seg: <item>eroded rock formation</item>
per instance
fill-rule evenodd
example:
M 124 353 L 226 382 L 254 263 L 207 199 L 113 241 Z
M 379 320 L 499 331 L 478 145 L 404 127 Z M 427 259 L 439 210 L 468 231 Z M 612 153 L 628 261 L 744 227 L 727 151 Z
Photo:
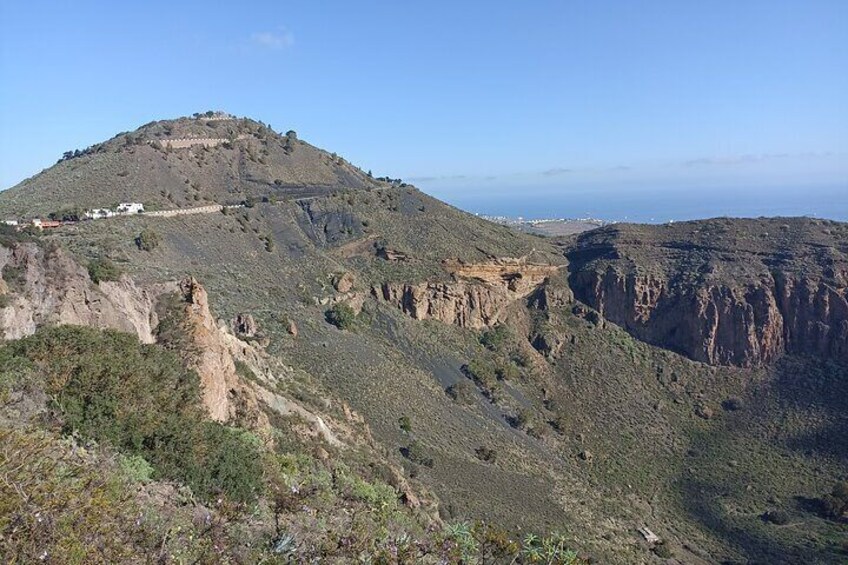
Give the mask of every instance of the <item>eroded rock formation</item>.
M 696 360 L 712 364 L 757 365 L 770 362 L 785 351 L 784 322 L 774 294 L 768 286 L 734 288 L 726 286 L 671 287 L 669 281 L 652 275 L 639 276 L 619 273 L 612 269 L 602 272 L 581 272 L 572 277 L 572 284 L 577 297 L 594 308 L 605 318 L 622 326 L 636 337 L 650 343 L 680 352 Z
M 405 313 L 416 319 L 434 319 L 459 326 L 478 329 L 491 326 L 499 321 L 507 306 L 530 295 L 559 270 L 559 266 L 527 264 L 522 260 L 505 259 L 481 264 L 469 264 L 456 261 L 446 261 L 443 266 L 453 279 L 446 282 L 398 283 L 386 283 L 372 288 L 372 296 L 395 305 Z
M 797 219 L 777 225 L 778 220 L 752 220 L 693 222 L 685 226 L 623 226 L 586 234 L 570 252 L 570 284 L 577 298 L 596 309 L 600 314 L 646 342 L 680 352 L 696 360 L 712 364 L 752 366 L 770 363 L 785 352 L 848 359 L 848 262 L 845 241 L 812 220 Z
M 239 313 L 233 320 L 232 324 L 234 332 L 239 336 L 250 337 L 256 336 L 258 331 L 258 325 L 253 316 L 247 313 Z
M 114 329 L 136 334 L 143 343 L 154 343 L 153 329 L 158 322 L 154 309 L 155 300 L 163 292 L 175 289 L 175 285 L 155 285 L 139 287 L 128 276 L 112 282 L 103 281 L 98 286 L 92 283 L 86 270 L 59 248 L 45 249 L 33 243 L 23 243 L 8 247 L 0 247 L 0 268 L 11 281 L 4 281 L 5 293 L 4 307 L 0 307 L 0 338 L 17 339 L 34 333 L 39 326 L 55 324 L 72 324 Z

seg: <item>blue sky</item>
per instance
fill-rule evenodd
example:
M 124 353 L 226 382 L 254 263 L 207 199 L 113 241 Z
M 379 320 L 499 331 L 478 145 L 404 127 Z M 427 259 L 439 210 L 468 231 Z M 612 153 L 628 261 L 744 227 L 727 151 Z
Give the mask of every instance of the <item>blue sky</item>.
M 739 192 L 848 189 L 848 1 L 679 1 L 293 2 L 56 2 L 0 0 L 0 120 L 0 188 L 8 187 L 52 164 L 65 150 L 84 147 L 153 120 L 215 109 L 253 117 L 342 155 L 376 174 L 404 177 L 429 192 L 471 209 L 481 202 L 514 202 L 533 197 L 567 200 L 571 194 L 627 194 Z

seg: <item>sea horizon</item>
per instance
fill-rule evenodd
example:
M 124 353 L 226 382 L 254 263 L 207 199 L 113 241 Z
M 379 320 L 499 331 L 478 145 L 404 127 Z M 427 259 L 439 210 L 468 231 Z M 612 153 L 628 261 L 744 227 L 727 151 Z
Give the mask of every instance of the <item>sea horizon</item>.
M 736 187 L 710 191 L 690 190 L 686 191 L 656 190 L 629 191 L 610 189 L 556 193 L 545 193 L 524 189 L 511 190 L 500 188 L 487 196 L 475 191 L 454 192 L 422 190 L 463 210 L 477 215 L 496 216 L 527 220 L 592 218 L 609 222 L 626 222 L 655 224 L 722 217 L 745 218 L 774 217 L 807 217 L 848 222 L 848 183 L 844 185 L 801 187 L 786 189 Z

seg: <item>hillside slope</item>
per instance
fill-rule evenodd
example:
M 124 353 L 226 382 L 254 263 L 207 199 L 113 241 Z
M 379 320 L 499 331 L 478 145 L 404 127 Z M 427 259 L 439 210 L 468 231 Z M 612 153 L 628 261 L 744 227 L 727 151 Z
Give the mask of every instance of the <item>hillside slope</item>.
M 179 217 L 131 216 L 66 225 L 40 235 L 46 249 L 59 248 L 82 266 L 111 265 L 130 276 L 136 288 L 152 288 L 191 277 L 203 286 L 216 326 L 250 344 L 265 361 L 286 368 L 279 387 L 308 413 L 345 422 L 341 403 L 361 417 L 377 451 L 366 455 L 403 469 L 403 480 L 433 493 L 441 519 L 449 523 L 482 520 L 504 525 L 514 537 L 529 531 L 565 531 L 564 541 L 604 563 L 661 563 L 671 554 L 680 562 L 837 563 L 844 559 L 846 526 L 817 512 L 815 502 L 848 474 L 848 414 L 840 400 L 848 393 L 842 336 L 846 225 L 808 220 L 715 220 L 671 226 L 611 226 L 570 239 L 548 239 L 517 232 L 459 211 L 411 187 L 387 186 L 358 173 L 355 179 L 298 185 L 238 183 L 239 195 L 280 196 L 239 209 Z M 116 163 L 128 163 L 143 153 L 208 178 L 211 202 L 227 201 L 232 177 L 215 166 L 236 151 L 220 144 L 199 151 L 201 161 L 145 146 L 111 154 Z M 48 211 L 77 201 L 60 181 L 71 178 L 69 160 L 33 179 L 55 175 L 56 183 L 18 186 L 11 197 L 0 193 L 0 206 L 35 206 Z M 183 178 L 167 178 L 153 191 L 139 188 L 126 199 L 159 205 L 191 205 Z M 810 291 L 786 293 L 802 313 L 792 319 L 779 304 L 782 280 Z M 282 179 L 327 178 L 317 161 L 300 177 L 284 163 L 273 174 Z M 33 308 L 33 329 L 69 319 Z M 91 185 L 111 187 L 110 174 L 90 168 Z M 761 518 L 775 510 L 789 515 L 786 528 Z M 638 529 L 648 527 L 664 540 L 660 545 L 647 542 Z M 208 125 L 187 119 L 188 133 L 203 134 Z M 771 296 L 777 310 L 760 308 L 759 296 Z M 156 199 L 162 190 L 184 195 L 182 200 Z M 83 308 L 73 320 L 98 324 Z M 110 298 L 89 301 L 106 313 Z M 137 183 L 135 170 L 128 168 L 127 183 Z M 156 245 L 138 244 L 142 232 Z M 9 303 L 0 319 L 13 320 Z M 714 303 L 691 298 L 716 295 Z

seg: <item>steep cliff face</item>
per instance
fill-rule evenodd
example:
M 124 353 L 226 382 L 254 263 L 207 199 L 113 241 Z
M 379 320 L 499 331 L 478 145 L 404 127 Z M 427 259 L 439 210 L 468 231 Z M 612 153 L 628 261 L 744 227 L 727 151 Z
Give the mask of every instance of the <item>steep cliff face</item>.
M 843 268 L 836 280 L 831 282 L 814 278 L 791 278 L 779 274 L 775 278 L 775 288 L 778 307 L 784 318 L 784 327 L 788 351 L 843 359 L 848 359 L 848 284 L 848 268 Z
M 733 288 L 725 286 L 704 286 L 689 288 L 673 288 L 667 279 L 649 275 L 642 276 L 621 273 L 609 269 L 602 272 L 581 272 L 572 277 L 572 285 L 579 298 L 597 310 L 605 318 L 622 326 L 639 339 L 680 352 L 696 360 L 712 364 L 755 365 L 772 361 L 785 349 L 783 322 L 774 294 L 768 287 Z
M 291 399 L 274 392 L 277 379 L 285 377 L 289 368 L 271 357 L 261 348 L 244 341 L 230 332 L 226 325 L 218 325 L 211 312 L 207 292 L 195 278 L 189 277 L 176 284 L 179 301 L 177 305 L 181 348 L 186 364 L 197 372 L 201 380 L 204 403 L 212 419 L 235 423 L 248 428 L 264 431 L 271 429 L 268 417 L 261 409 L 262 404 L 281 415 L 297 414 L 309 427 L 309 433 L 337 446 L 343 444 L 322 417 L 304 408 Z M 236 366 L 237 361 L 254 375 L 256 382 L 243 378 Z
M 136 334 L 143 343 L 154 343 L 153 329 L 158 321 L 153 306 L 158 296 L 164 292 L 176 289 L 175 285 L 155 285 L 140 287 L 127 277 L 111 282 L 92 283 L 86 270 L 59 248 L 44 248 L 30 242 L 6 247 L 0 246 L 0 268 L 4 276 L 4 307 L 0 307 L 0 336 L 4 339 L 17 339 L 34 333 L 38 326 L 53 324 L 72 324 L 114 329 Z
M 453 276 L 451 282 L 386 283 L 372 288 L 372 297 L 393 304 L 406 314 L 416 319 L 433 319 L 463 327 L 478 329 L 491 326 L 498 322 L 508 306 L 516 301 L 527 297 L 543 285 L 546 280 L 558 272 L 559 266 L 530 264 L 518 259 L 502 259 L 490 263 L 470 264 L 447 260 L 442 266 Z
M 721 235 L 709 238 L 709 245 L 698 245 L 699 223 L 691 223 L 688 243 L 680 241 L 685 234 L 671 232 L 666 226 L 621 227 L 581 238 L 571 253 L 571 286 L 577 298 L 594 308 L 607 319 L 622 326 L 639 339 L 683 353 L 693 359 L 712 364 L 752 366 L 770 363 L 786 352 L 848 359 L 848 263 L 844 256 L 845 241 L 826 241 L 834 234 L 819 234 L 808 221 L 782 230 L 795 235 L 794 246 L 814 248 L 812 256 L 801 249 L 787 254 L 788 241 L 767 241 L 768 229 L 773 221 L 762 221 L 736 221 L 758 245 L 751 250 L 738 243 L 739 235 L 733 233 L 733 241 L 723 241 Z

